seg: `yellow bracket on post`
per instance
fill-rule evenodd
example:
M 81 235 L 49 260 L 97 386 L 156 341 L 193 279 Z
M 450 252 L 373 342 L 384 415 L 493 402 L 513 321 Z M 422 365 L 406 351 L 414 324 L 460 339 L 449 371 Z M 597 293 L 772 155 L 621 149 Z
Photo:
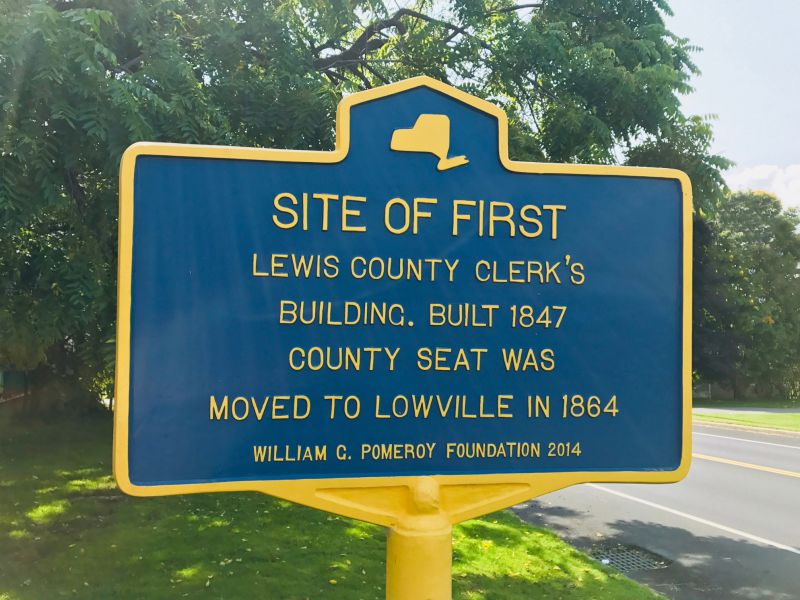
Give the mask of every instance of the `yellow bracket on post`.
M 411 493 L 411 512 L 400 519 L 389 531 L 387 541 L 386 574 L 386 598 L 393 600 L 450 600 L 452 593 L 451 567 L 452 563 L 452 525 L 440 507 L 440 494 L 438 481 L 430 477 L 420 477 Z M 420 582 L 424 582 L 424 589 L 420 589 Z
M 591 473 L 554 473 L 550 474 L 515 474 L 472 476 L 432 476 L 395 478 L 394 485 L 370 488 L 371 479 L 353 480 L 354 487 L 328 487 L 318 490 L 312 506 L 354 518 L 386 526 L 388 530 L 386 568 L 386 600 L 452 600 L 452 527 L 456 524 L 568 486 L 588 481 L 621 481 L 626 474 L 611 478 Z M 638 481 L 666 482 L 675 479 L 676 474 L 654 473 L 639 473 Z M 463 483 L 470 479 L 475 483 Z

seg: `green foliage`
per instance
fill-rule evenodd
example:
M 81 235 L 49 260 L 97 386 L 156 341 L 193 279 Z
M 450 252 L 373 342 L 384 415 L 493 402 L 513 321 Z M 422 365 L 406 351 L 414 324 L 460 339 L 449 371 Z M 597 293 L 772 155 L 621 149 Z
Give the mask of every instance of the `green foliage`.
M 667 32 L 662 15 L 669 9 L 663 0 L 565 0 L 521 8 L 509 0 L 455 0 L 445 3 L 422 0 L 405 8 L 377 0 L 206 0 L 0 0 L 0 363 L 34 371 L 39 380 L 55 376 L 72 380 L 78 388 L 108 393 L 112 365 L 115 303 L 117 172 L 120 155 L 129 144 L 140 140 L 233 145 L 326 149 L 332 147 L 335 105 L 343 93 L 419 74 L 429 74 L 502 105 L 510 115 L 512 155 L 520 159 L 614 163 L 621 148 L 634 152 L 638 140 L 650 140 L 638 149 L 638 158 L 667 144 L 679 158 L 693 151 L 712 188 L 720 160 L 706 160 L 702 123 L 685 129 L 677 94 L 688 91 L 688 79 L 694 71 L 688 42 Z
M 735 326 L 739 305 L 738 297 L 731 293 L 740 279 L 719 247 L 719 227 L 705 219 L 696 217 L 694 221 L 693 302 L 693 368 L 695 376 L 707 382 L 730 384 L 736 380 L 738 372 L 738 360 L 743 340 Z
M 628 163 L 634 165 L 663 166 L 681 169 L 691 177 L 695 206 L 693 280 L 693 367 L 696 378 L 729 386 L 740 399 L 752 388 L 767 396 L 800 397 L 800 237 L 795 229 L 799 221 L 796 214 L 782 211 L 778 198 L 759 192 L 729 193 L 720 173 L 732 164 L 723 157 L 711 153 L 712 132 L 708 121 L 693 117 L 682 121 L 658 137 L 647 139 L 628 151 Z
M 698 301 L 705 311 L 700 324 L 701 332 L 707 332 L 717 343 L 695 349 L 698 370 L 714 374 L 731 385 L 736 392 L 744 393 L 751 384 L 762 394 L 772 396 L 800 394 L 800 236 L 797 229 L 800 219 L 795 212 L 783 210 L 777 198 L 764 192 L 733 193 L 719 207 L 715 220 L 710 226 L 715 235 L 713 242 L 707 248 L 705 259 L 708 265 Z
M 725 200 L 727 188 L 721 172 L 731 167 L 733 163 L 722 156 L 713 154 L 711 150 L 713 135 L 710 121 L 697 116 L 687 118 L 678 118 L 657 136 L 649 136 L 637 146 L 630 148 L 627 154 L 627 163 L 633 166 L 644 166 L 667 167 L 681 170 L 689 175 L 692 185 L 694 207 L 698 217 L 702 219 L 716 214 L 719 204 Z
M 717 259 L 738 277 L 726 289 L 730 298 L 735 298 L 739 309 L 732 326 L 740 340 L 739 376 L 756 385 L 759 390 L 769 395 L 784 394 L 795 396 L 800 395 L 800 236 L 797 229 L 800 219 L 796 212 L 782 210 L 780 202 L 770 194 L 755 192 L 736 193 L 720 207 L 718 220 L 719 236 Z
M 74 380 L 81 388 L 108 392 L 113 357 L 116 269 L 117 170 L 121 154 L 130 143 L 141 140 L 215 144 L 267 145 L 307 148 L 331 145 L 335 95 L 322 76 L 312 70 L 308 53 L 296 42 L 273 7 L 249 3 L 213 2 L 201 7 L 178 1 L 17 2 L 0 1 L 0 103 L 3 109 L 0 160 L 0 362 L 21 369 L 37 369 L 41 380 L 53 375 Z M 239 13 L 248 15 L 247 23 L 240 22 Z

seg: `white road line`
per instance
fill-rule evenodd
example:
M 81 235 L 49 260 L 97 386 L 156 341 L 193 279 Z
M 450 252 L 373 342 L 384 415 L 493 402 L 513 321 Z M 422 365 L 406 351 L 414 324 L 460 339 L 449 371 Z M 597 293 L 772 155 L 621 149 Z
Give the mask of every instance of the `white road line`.
M 795 446 L 791 445 L 760 441 L 730 436 L 719 435 L 715 434 L 710 434 L 698 432 L 694 432 L 694 435 L 726 439 L 758 444 L 780 447 L 793 449 L 800 450 L 800 446 Z
M 709 526 L 759 543 L 771 546 L 775 548 L 785 550 L 800 555 L 800 549 L 789 546 L 736 529 L 686 513 L 655 503 L 611 489 L 606 487 L 595 484 L 585 484 L 590 487 L 599 490 L 654 508 Z

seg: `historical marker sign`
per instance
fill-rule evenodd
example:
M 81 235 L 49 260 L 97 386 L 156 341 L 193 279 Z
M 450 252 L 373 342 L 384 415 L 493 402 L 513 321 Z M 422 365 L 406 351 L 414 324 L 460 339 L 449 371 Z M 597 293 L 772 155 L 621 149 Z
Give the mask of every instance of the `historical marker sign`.
M 125 154 L 121 171 L 120 273 L 115 472 L 122 489 L 138 495 L 224 490 L 260 490 L 381 523 L 392 510 L 349 490 L 404 485 L 419 476 L 432 476 L 443 486 L 498 485 L 498 495 L 489 508 L 579 481 L 675 481 L 689 469 L 689 431 L 691 198 L 687 177 L 672 170 L 523 163 L 508 160 L 505 115 L 498 108 L 431 79 L 420 78 L 350 96 L 340 105 L 336 151 L 310 152 L 137 143 Z

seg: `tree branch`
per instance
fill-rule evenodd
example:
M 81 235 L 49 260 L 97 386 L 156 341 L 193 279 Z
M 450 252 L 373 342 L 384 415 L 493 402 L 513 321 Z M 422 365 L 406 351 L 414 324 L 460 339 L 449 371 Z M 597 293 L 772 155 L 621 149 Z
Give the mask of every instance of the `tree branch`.
M 539 3 L 534 3 L 518 5 L 507 7 L 490 10 L 485 14 L 489 15 L 506 13 L 513 12 L 530 8 L 543 8 L 544 2 Z
M 389 28 L 396 28 L 400 34 L 405 33 L 405 27 L 401 20 L 401 16 L 399 11 L 389 18 L 377 21 L 367 26 L 354 42 L 349 47 L 337 54 L 325 57 L 318 57 L 313 62 L 314 67 L 319 70 L 324 71 L 343 63 L 360 62 L 366 54 L 383 46 L 389 40 L 383 39 L 373 39 L 374 36 Z M 336 47 L 334 43 L 326 43 L 323 47 Z
M 131 73 L 135 72 L 142 61 L 144 57 L 144 53 L 140 53 L 139 55 L 132 58 L 117 67 L 117 71 L 122 71 L 130 74 Z
M 401 8 L 388 18 L 377 21 L 367 26 L 364 30 L 349 47 L 336 54 L 324 57 L 318 57 L 312 62 L 316 70 L 325 71 L 338 66 L 350 65 L 354 63 L 362 64 L 367 54 L 378 49 L 387 43 L 388 39 L 375 38 L 375 36 L 383 35 L 386 29 L 395 28 L 401 35 L 407 31 L 402 19 L 408 17 L 441 26 L 451 32 L 449 40 L 460 34 L 475 40 L 485 49 L 491 50 L 491 45 L 478 38 L 465 28 L 408 8 Z M 316 50 L 338 47 L 335 42 L 327 42 Z
M 386 30 L 394 28 L 401 35 L 408 31 L 403 22 L 403 18 L 410 18 L 420 22 L 427 22 L 441 27 L 447 31 L 444 43 L 452 41 L 455 37 L 462 35 L 476 42 L 482 48 L 493 55 L 492 46 L 466 28 L 409 8 L 400 8 L 390 16 L 367 25 L 359 36 L 347 47 L 335 54 L 324 57 L 317 57 L 313 62 L 314 67 L 334 81 L 334 68 L 345 69 L 360 79 L 364 86 L 371 87 L 371 83 L 361 70 L 368 72 L 385 84 L 389 82 L 369 65 L 367 55 L 389 42 Z M 543 8 L 545 1 L 505 7 L 485 12 L 487 16 L 494 14 L 507 13 L 530 8 Z M 521 77 L 529 83 L 535 91 L 555 100 L 555 95 L 542 87 L 529 73 L 522 73 Z M 314 50 L 341 48 L 343 44 L 329 40 Z M 344 77 L 336 72 L 335 78 L 344 81 Z M 504 57 L 495 57 L 499 60 L 508 63 Z
M 370 66 L 366 61 L 362 63 L 363 68 L 370 72 L 371 74 L 384 84 L 387 84 L 391 82 L 387 78 L 380 74 L 377 70 Z
M 443 20 L 429 16 L 414 10 L 404 8 L 397 11 L 396 15 L 413 17 L 427 22 L 439 25 L 447 29 L 456 34 L 461 34 L 467 37 L 474 39 L 484 48 L 491 51 L 491 46 L 487 43 L 474 35 L 466 29 Z M 455 36 L 454 34 L 450 39 Z
M 345 78 L 340 75 L 333 70 L 329 69 L 324 71 L 323 74 L 328 77 L 331 82 L 335 84 L 344 82 Z
M 72 197 L 75 202 L 78 213 L 82 220 L 86 217 L 85 212 L 87 196 L 85 191 L 79 181 L 79 175 L 73 168 L 67 168 L 64 174 L 64 181 L 67 193 Z
M 354 74 L 354 75 L 360 79 L 365 89 L 371 89 L 372 85 L 368 78 L 360 71 L 356 65 L 352 65 L 354 66 L 350 66 L 348 70 Z

